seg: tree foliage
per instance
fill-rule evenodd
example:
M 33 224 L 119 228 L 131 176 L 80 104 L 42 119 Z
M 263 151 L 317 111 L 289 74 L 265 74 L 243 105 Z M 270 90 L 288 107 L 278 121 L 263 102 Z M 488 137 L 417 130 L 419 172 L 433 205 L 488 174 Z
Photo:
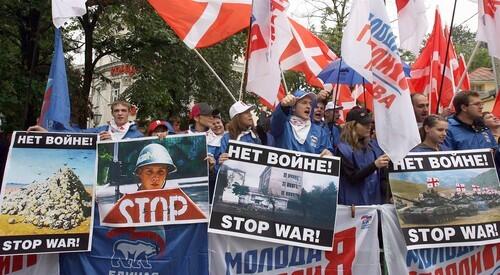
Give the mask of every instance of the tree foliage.
M 468 62 L 472 54 L 474 48 L 476 44 L 476 33 L 471 32 L 469 28 L 465 25 L 458 25 L 453 28 L 452 38 L 454 43 L 457 54 L 463 53 L 466 62 Z M 473 59 L 468 71 L 470 72 L 474 71 L 477 67 L 491 67 L 491 59 L 488 52 L 487 46 L 482 42 Z
M 53 49 L 54 31 L 51 27 L 50 6 L 50 1 L 18 1 L 0 0 L 0 76 L 0 112 L 5 118 L 2 129 L 8 131 L 23 129 L 29 125 L 35 123 L 38 116 L 50 66 L 50 61 Z

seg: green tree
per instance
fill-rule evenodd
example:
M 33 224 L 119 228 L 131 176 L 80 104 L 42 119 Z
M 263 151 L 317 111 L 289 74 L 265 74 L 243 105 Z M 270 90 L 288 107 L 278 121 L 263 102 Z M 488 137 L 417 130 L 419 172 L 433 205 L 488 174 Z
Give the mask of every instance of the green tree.
M 0 43 L 1 47 L 0 54 L 0 73 L 2 77 L 0 81 L 0 113 L 6 117 L 1 130 L 10 131 L 24 128 L 35 123 L 39 113 L 42 99 L 47 80 L 53 48 L 54 31 L 51 27 L 50 2 L 34 0 L 30 1 L 16 1 L 0 0 Z
M 228 96 L 221 85 L 195 53 L 186 47 L 183 43 L 145 0 L 138 1 L 126 0 L 119 4 L 107 7 L 96 29 L 95 39 L 101 41 L 95 51 L 102 53 L 111 53 L 123 61 L 136 67 L 138 72 L 135 76 L 135 83 L 125 92 L 124 97 L 139 107 L 138 119 L 165 118 L 171 115 L 180 115 L 187 114 L 189 103 L 193 101 L 205 101 L 222 110 L 227 110 L 232 103 L 232 99 Z M 233 71 L 232 66 L 238 57 L 243 55 L 246 42 L 246 33 L 243 32 L 209 48 L 199 50 L 232 91 L 236 98 L 239 90 L 241 74 Z
M 459 25 L 453 27 L 452 37 L 456 52 L 458 54 L 462 53 L 467 63 L 470 58 L 474 48 L 476 44 L 476 33 L 471 32 L 469 28 L 465 25 Z M 488 52 L 487 47 L 483 42 L 479 47 L 468 70 L 470 72 L 474 71 L 477 67 L 491 67 L 491 59 Z
M 249 187 L 244 185 L 241 185 L 237 183 L 236 183 L 234 184 L 233 185 L 232 192 L 237 196 L 243 196 L 248 194 L 249 192 Z

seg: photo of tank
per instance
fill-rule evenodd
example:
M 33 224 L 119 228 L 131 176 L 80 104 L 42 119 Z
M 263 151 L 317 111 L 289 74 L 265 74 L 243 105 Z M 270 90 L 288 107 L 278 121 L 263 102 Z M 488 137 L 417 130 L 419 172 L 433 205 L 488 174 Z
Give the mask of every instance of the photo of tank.
M 399 173 L 390 173 L 389 178 L 393 195 L 393 199 L 402 228 L 426 225 L 455 225 L 481 223 L 500 219 L 500 190 L 495 169 L 488 168 L 484 169 L 470 169 L 466 171 L 462 170 L 432 171 L 422 171 Z

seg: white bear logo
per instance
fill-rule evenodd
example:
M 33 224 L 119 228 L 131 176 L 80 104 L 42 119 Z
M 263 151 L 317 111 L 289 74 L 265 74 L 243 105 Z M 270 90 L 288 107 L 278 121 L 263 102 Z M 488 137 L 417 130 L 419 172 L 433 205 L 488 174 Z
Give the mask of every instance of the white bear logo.
M 151 269 L 152 267 L 148 260 L 150 258 L 158 254 L 158 250 L 157 246 L 151 243 L 139 241 L 120 240 L 114 243 L 113 250 L 113 254 L 111 259 L 111 263 L 113 267 L 135 268 L 144 268 Z

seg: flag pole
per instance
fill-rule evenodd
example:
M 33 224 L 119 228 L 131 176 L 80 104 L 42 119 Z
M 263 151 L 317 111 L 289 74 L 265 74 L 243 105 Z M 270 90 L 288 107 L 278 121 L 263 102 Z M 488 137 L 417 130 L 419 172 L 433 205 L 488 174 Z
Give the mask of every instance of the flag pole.
M 239 97 L 238 100 L 242 102 L 244 85 L 245 84 L 247 76 L 248 62 L 249 50 L 250 52 L 251 32 L 252 18 L 250 15 L 250 21 L 248 30 L 247 41 L 247 46 L 245 52 L 244 64 L 243 68 L 242 77 L 240 85 Z M 253 2 L 252 0 L 252 4 L 253 6 Z
M 283 84 L 285 91 L 285 92 L 288 96 L 290 94 L 287 86 L 285 77 L 282 68 L 281 70 L 281 66 L 280 68 L 281 76 Z
M 457 87 L 459 90 L 465 78 L 466 73 L 467 73 L 469 68 L 476 53 L 479 47 L 481 42 L 479 41 L 477 41 L 477 42 L 466 65 L 465 71 L 462 75 L 458 83 Z
M 440 87 L 438 94 L 438 97 L 436 107 L 436 114 L 438 114 L 439 110 L 439 106 L 440 104 L 442 91 L 444 82 L 444 78 L 447 66 L 448 61 L 449 47 L 450 49 L 451 40 L 453 29 L 454 18 L 456 9 L 457 1 L 458 0 L 454 0 L 454 5 L 453 9 L 451 22 L 450 27 L 449 35 L 447 43 L 447 48 L 446 50 L 444 64 L 442 72 Z
M 342 56 L 340 59 L 338 71 L 337 76 L 337 78 L 335 90 L 335 94 L 333 102 L 334 102 L 334 108 L 335 108 L 337 101 L 337 100 L 339 89 L 340 72 L 342 63 Z
M 234 96 L 226 85 L 223 81 L 215 71 L 212 67 L 199 52 L 195 47 L 193 50 L 214 75 L 217 79 L 222 85 L 226 91 L 233 100 L 235 102 L 237 102 L 236 98 Z

